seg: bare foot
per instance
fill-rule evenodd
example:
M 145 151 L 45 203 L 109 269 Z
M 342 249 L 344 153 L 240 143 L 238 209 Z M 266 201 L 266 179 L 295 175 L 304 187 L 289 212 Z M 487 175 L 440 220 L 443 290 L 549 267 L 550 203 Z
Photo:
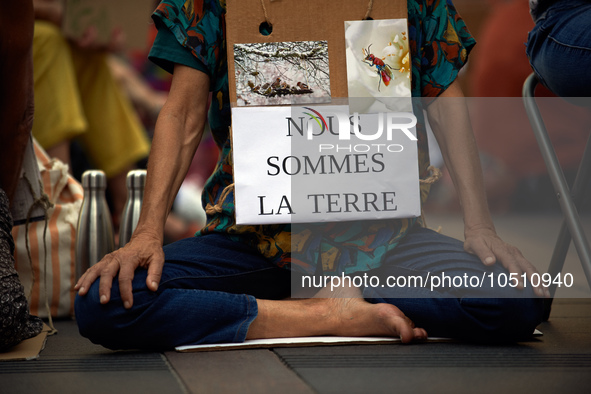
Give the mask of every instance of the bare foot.
M 400 337 L 405 344 L 414 339 L 423 339 L 428 336 L 424 329 L 415 327 L 413 322 L 409 319 L 394 305 L 386 304 L 371 304 L 363 299 L 359 290 L 343 288 L 338 294 L 323 293 L 318 295 L 330 294 L 333 298 L 319 298 L 281 301 L 257 300 L 259 313 L 249 328 L 246 339 L 329 335 L 348 336 L 383 336 Z
M 393 305 L 387 304 L 372 304 L 362 299 L 354 298 L 339 298 L 337 299 L 326 299 L 327 303 L 331 304 L 328 318 L 333 320 L 332 329 L 329 335 L 350 336 L 383 336 L 400 337 L 405 344 L 415 338 L 427 338 L 426 330 L 420 328 L 416 328 L 413 322 L 401 312 L 398 308 Z

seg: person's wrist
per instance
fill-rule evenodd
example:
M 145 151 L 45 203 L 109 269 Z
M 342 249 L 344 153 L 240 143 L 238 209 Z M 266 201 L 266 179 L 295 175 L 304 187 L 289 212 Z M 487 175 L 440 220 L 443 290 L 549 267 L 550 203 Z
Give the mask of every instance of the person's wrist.
M 158 230 L 156 226 L 152 227 L 148 225 L 140 225 L 138 224 L 132 236 L 132 240 L 137 239 L 142 239 L 149 242 L 154 242 L 162 244 L 164 237 L 163 230 Z
M 492 221 L 482 221 L 480 222 L 465 223 L 464 230 L 464 235 L 466 239 L 473 235 L 480 234 L 485 234 L 496 235 L 496 230 Z
M 486 232 L 491 231 L 494 233 L 496 233 L 495 227 L 491 216 L 487 208 L 479 207 L 475 207 L 471 209 L 468 207 L 464 207 L 464 215 L 463 219 L 464 223 L 464 232 L 466 236 L 469 233 L 482 232 Z

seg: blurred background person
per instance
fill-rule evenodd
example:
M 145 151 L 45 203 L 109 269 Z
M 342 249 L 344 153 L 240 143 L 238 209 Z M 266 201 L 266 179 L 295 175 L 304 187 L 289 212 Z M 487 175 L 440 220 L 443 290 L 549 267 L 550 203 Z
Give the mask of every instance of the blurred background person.
M 108 189 L 114 222 L 117 227 L 126 199 L 126 173 L 135 167 L 138 161 L 147 157 L 149 150 L 149 140 L 131 104 L 114 79 L 107 62 L 108 53 L 120 47 L 124 39 L 119 31 L 113 30 L 110 43 L 103 45 L 97 44 L 97 29 L 89 25 L 81 38 L 74 40 L 65 38 L 60 28 L 64 17 L 63 3 L 59 0 L 34 0 L 35 26 L 33 45 L 34 83 L 36 110 L 33 134 L 50 156 L 55 157 L 68 164 L 72 164 L 70 154 L 71 144 L 74 139 L 79 143 L 92 168 L 102 169 L 108 177 Z
M 466 90 L 470 97 L 470 113 L 476 139 L 481 155 L 487 195 L 491 211 L 496 213 L 515 212 L 538 212 L 557 211 L 559 206 L 549 177 L 521 99 L 523 83 L 532 70 L 526 52 L 527 33 L 536 27 L 530 13 L 528 2 L 524 0 L 486 0 L 465 5 L 474 10 L 473 19 L 479 22 L 474 29 L 478 44 L 471 57 L 466 75 Z M 538 103 L 558 157 L 568 179 L 572 181 L 581 158 L 591 122 L 591 117 L 588 111 L 559 99 L 549 90 L 539 84 L 535 95 L 542 98 Z M 445 177 L 442 181 L 434 185 L 433 208 L 441 210 L 458 210 L 459 206 L 449 177 Z M 552 71 L 556 75 L 565 75 L 564 65 Z M 582 0 L 577 2 L 591 5 L 590 0 Z M 550 61 L 558 64 L 558 55 Z M 570 0 L 556 2 L 567 4 Z M 591 59 L 591 52 L 586 58 Z
M 553 92 L 561 97 L 580 97 L 587 98 L 591 97 L 591 34 L 591 0 L 529 0 L 531 14 L 536 24 L 528 35 L 527 53 L 532 66 L 541 82 Z M 583 104 L 590 105 L 588 100 Z

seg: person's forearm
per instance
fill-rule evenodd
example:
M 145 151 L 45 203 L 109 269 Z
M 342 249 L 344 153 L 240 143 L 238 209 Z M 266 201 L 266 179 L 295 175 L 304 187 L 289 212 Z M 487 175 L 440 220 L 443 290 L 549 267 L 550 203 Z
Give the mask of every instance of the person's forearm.
M 428 107 L 429 120 L 442 152 L 447 167 L 457 192 L 464 216 L 465 230 L 476 229 L 484 227 L 494 229 L 486 200 L 482 171 L 479 157 L 471 126 L 467 107 L 457 81 Z
M 148 173 L 141 214 L 136 231 L 148 232 L 160 239 L 163 235 L 163 227 L 176 195 L 185 177 L 201 138 L 206 117 L 206 107 L 209 81 L 205 74 L 185 68 L 180 70 L 175 69 L 175 75 L 169 98 L 161 111 L 157 121 L 151 150 L 148 162 Z
M 165 221 L 177 193 L 189 167 L 197 146 L 201 133 L 194 130 L 187 130 L 183 121 L 178 114 L 173 113 L 165 106 L 162 111 L 157 123 L 148 164 L 148 174 L 144 196 L 142 212 L 137 228 L 143 230 L 157 231 L 155 235 L 161 237 Z

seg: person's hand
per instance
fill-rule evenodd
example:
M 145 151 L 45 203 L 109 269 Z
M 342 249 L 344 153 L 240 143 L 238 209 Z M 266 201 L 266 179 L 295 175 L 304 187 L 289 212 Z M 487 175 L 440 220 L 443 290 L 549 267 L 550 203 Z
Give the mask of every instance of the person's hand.
M 102 42 L 99 39 L 99 34 L 98 29 L 94 26 L 89 26 L 84 31 L 81 37 L 77 38 L 74 42 L 79 48 L 86 50 L 92 50 L 114 52 L 122 50 L 125 44 L 125 35 L 122 29 L 118 27 L 112 29 L 108 42 Z
M 124 307 L 128 309 L 133 305 L 132 282 L 135 271 L 138 267 L 147 268 L 148 272 L 146 283 L 150 290 L 156 291 L 160 281 L 164 260 L 164 256 L 161 239 L 146 233 L 135 233 L 129 243 L 122 248 L 105 256 L 102 260 L 88 269 L 80 278 L 74 288 L 80 296 L 85 296 L 93 282 L 100 277 L 99 294 L 101 304 L 109 303 L 113 278 L 119 274 L 118 278 L 121 297 Z
M 510 283 L 515 283 L 515 278 L 517 281 L 517 289 L 524 289 L 523 273 L 525 273 L 529 281 L 528 285 L 531 285 L 533 275 L 539 275 L 537 270 L 522 254 L 519 249 L 505 242 L 498 236 L 493 228 L 483 227 L 484 228 L 466 229 L 465 236 L 464 249 L 468 252 L 474 254 L 479 257 L 483 264 L 489 266 L 494 264 L 498 261 L 515 277 Z M 541 285 L 534 288 L 534 292 L 541 297 L 550 297 L 549 290 Z

